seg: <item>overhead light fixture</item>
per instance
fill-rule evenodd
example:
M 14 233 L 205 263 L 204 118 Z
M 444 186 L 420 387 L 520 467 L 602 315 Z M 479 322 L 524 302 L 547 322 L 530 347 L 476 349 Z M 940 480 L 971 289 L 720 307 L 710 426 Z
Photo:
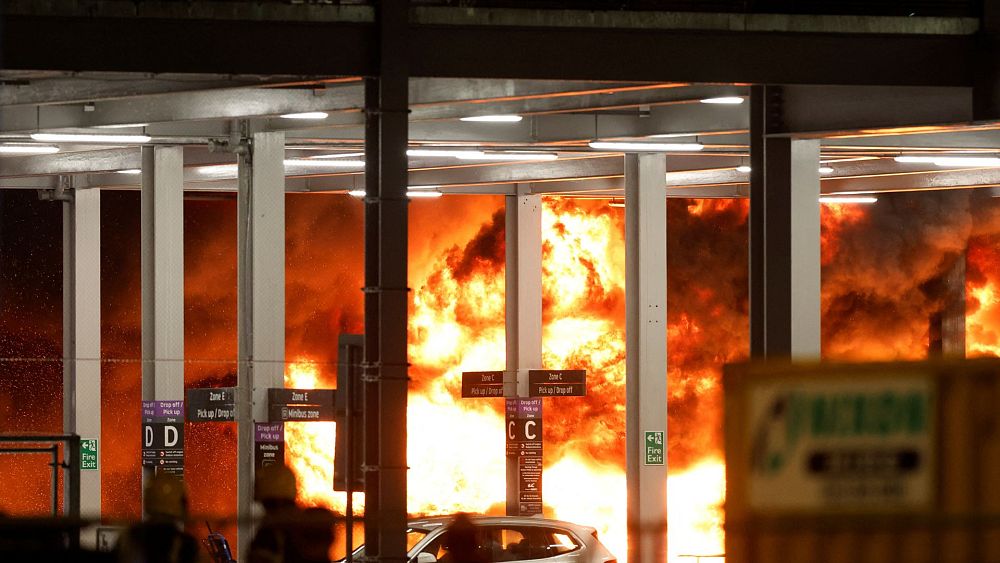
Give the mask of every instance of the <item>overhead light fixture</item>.
M 653 138 L 671 138 L 690 137 L 694 137 L 700 134 L 697 133 L 668 133 L 664 134 L 659 134 L 649 135 L 646 137 Z
M 347 192 L 350 196 L 361 198 L 361 197 L 365 197 L 367 191 L 363 190 L 351 190 Z
M 748 165 L 741 165 L 736 167 L 735 171 L 742 173 L 747 173 L 751 172 L 751 167 Z
M 0 145 L 0 154 L 13 154 L 28 155 L 51 154 L 59 152 L 60 148 L 56 146 L 48 145 L 15 144 Z
M 876 197 L 868 197 L 850 196 L 846 197 L 842 196 L 822 196 L 818 199 L 820 203 L 833 204 L 872 204 L 878 201 Z
M 632 142 L 592 141 L 588 145 L 594 149 L 618 151 L 629 152 L 693 152 L 702 150 L 704 145 L 697 143 L 654 143 Z
M 117 129 L 134 128 L 138 128 L 145 127 L 149 125 L 148 123 L 130 123 L 126 124 L 99 125 L 95 126 L 95 128 L 106 129 Z
M 504 115 L 489 115 L 464 117 L 460 118 L 461 121 L 470 122 L 508 123 L 519 122 L 523 119 L 522 116 L 513 114 L 506 114 Z
M 334 153 L 322 155 L 318 155 L 307 157 L 310 159 L 328 159 L 351 158 L 362 157 L 366 154 L 363 152 L 354 152 L 352 153 Z
M 316 120 L 328 118 L 328 114 L 325 112 L 318 112 L 310 112 L 294 113 L 284 114 L 279 117 L 287 119 L 312 120 Z
M 829 174 L 834 172 L 834 168 L 826 166 L 822 166 L 818 168 L 818 172 L 821 174 Z
M 554 153 L 520 153 L 516 152 L 502 153 L 480 153 L 476 155 L 468 155 L 462 154 L 455 157 L 461 160 L 483 160 L 506 161 L 550 161 L 558 159 L 558 155 Z
M 285 166 L 312 168 L 350 168 L 365 167 L 365 162 L 361 160 L 336 160 L 296 159 L 285 159 L 283 162 Z
M 943 167 L 962 167 L 966 166 L 977 167 L 1000 167 L 1000 158 L 996 157 L 964 156 L 930 155 L 922 155 L 920 156 L 898 156 L 893 159 L 897 162 L 904 163 L 928 163 Z
M 408 149 L 406 155 L 416 157 L 446 157 L 471 159 L 475 157 L 481 157 L 485 155 L 482 151 L 467 149 Z
M 433 191 L 407 191 L 406 193 L 407 197 L 414 198 L 437 198 L 443 195 L 441 192 Z
M 724 97 L 717 97 L 701 99 L 700 102 L 706 104 L 738 105 L 744 103 L 744 98 L 737 96 L 726 96 Z
M 409 190 L 433 190 L 437 189 L 441 187 L 440 185 L 412 185 L 407 188 Z
M 620 208 L 624 208 L 625 204 L 624 200 L 618 200 L 612 199 L 608 204 L 609 207 Z
M 139 175 L 142 173 L 141 169 L 125 169 L 121 170 L 117 170 L 116 173 L 120 174 L 133 175 Z
M 114 135 L 92 134 L 50 133 L 34 133 L 29 136 L 34 140 L 44 142 L 65 142 L 88 143 L 115 143 L 119 144 L 146 143 L 150 141 L 151 137 L 147 135 Z

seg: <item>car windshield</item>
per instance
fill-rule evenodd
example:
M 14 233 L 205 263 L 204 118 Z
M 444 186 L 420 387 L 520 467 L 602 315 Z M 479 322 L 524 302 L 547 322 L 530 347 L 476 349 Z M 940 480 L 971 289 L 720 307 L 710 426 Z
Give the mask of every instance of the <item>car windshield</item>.
M 408 553 L 425 537 L 426 537 L 431 530 L 418 528 L 409 528 L 407 531 L 407 546 L 406 548 Z M 362 545 L 354 551 L 352 559 L 358 559 L 365 555 L 365 546 Z

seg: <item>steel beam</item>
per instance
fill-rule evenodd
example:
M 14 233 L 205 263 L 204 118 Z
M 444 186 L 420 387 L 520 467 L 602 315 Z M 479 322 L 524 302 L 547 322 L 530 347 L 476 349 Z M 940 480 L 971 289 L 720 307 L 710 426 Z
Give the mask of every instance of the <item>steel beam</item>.
M 97 439 L 99 455 L 103 448 L 101 417 L 101 281 L 100 192 L 95 190 L 79 194 L 63 204 L 63 362 L 63 432 L 67 434 L 75 433 L 84 439 Z M 101 471 L 80 472 L 80 515 L 86 518 L 101 518 Z M 64 482 L 66 500 L 72 498 L 69 479 Z M 81 459 L 75 457 L 70 463 L 79 464 Z M 98 458 L 98 469 L 104 464 Z
M 626 441 L 628 563 L 664 563 L 667 559 L 667 468 L 666 464 L 667 390 L 666 309 L 667 305 L 666 274 L 666 199 L 662 188 L 666 167 L 663 154 L 630 154 L 625 156 L 626 257 Z M 645 432 L 662 432 L 663 464 L 647 465 Z
M 751 355 L 756 358 L 784 358 L 797 357 L 818 359 L 820 355 L 820 312 L 819 141 L 769 137 L 768 132 L 774 118 L 780 119 L 780 99 L 770 87 L 754 86 L 751 95 L 750 276 Z
M 284 137 L 282 133 L 244 133 L 246 143 L 238 152 L 237 236 L 238 290 L 237 463 L 237 512 L 239 516 L 238 537 L 239 558 L 246 558 L 253 530 L 254 422 L 267 422 L 267 388 L 284 386 L 285 350 L 285 199 L 283 159 L 284 155 Z

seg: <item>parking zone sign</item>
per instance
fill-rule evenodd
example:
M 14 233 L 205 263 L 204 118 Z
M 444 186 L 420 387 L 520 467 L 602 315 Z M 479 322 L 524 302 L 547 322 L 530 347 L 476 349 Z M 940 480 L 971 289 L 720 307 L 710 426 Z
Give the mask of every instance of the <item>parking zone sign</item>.
M 98 439 L 85 439 L 80 441 L 80 466 L 81 470 L 98 470 Z
M 645 431 L 645 465 L 664 465 L 664 431 Z

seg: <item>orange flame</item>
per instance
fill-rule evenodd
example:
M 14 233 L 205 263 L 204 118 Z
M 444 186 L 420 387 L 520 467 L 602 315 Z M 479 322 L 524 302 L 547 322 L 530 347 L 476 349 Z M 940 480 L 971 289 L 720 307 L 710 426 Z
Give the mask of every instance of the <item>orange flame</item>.
M 546 401 L 544 492 L 547 515 L 596 527 L 604 544 L 621 559 L 626 555 L 626 496 L 624 462 L 624 238 L 622 218 L 602 203 L 571 202 L 551 198 L 543 207 L 543 280 L 544 302 L 543 363 L 548 367 L 587 369 L 589 397 Z M 460 511 L 502 513 L 505 500 L 504 414 L 502 400 L 460 400 L 461 371 L 505 368 L 503 276 L 502 262 L 488 256 L 467 265 L 451 253 L 419 280 L 410 280 L 414 290 L 410 319 L 411 389 L 408 412 L 408 507 L 412 514 L 439 514 Z M 722 553 L 722 498 L 724 494 L 724 464 L 713 456 L 669 476 L 668 488 L 670 560 L 685 554 L 708 555 Z M 300 501 L 344 510 L 344 494 L 331 492 L 334 427 L 332 423 L 286 424 L 287 455 L 301 482 Z M 286 386 L 315 387 L 319 368 L 304 360 L 288 366 Z M 696 376 L 699 385 L 717 386 L 717 375 Z M 501 215 L 494 217 L 493 232 L 503 225 Z M 487 225 L 477 237 L 492 237 Z M 583 495 L 580 491 L 600 491 L 600 495 Z

